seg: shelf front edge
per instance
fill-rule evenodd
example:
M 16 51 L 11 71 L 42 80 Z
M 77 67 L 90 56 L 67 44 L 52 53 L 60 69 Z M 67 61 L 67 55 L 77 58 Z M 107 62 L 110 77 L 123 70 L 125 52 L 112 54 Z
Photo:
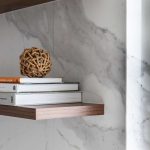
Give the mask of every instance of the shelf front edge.
M 29 119 L 31 119 L 35 120 L 36 118 L 36 110 L 32 108 L 21 107 L 17 106 L 12 106 L 0 105 L 0 115 L 14 117 Z
M 60 118 L 76 117 L 83 116 L 87 116 L 100 115 L 104 115 L 104 104 L 95 104 L 81 103 L 77 103 L 75 104 L 60 104 L 52 105 L 34 106 L 24 106 L 20 107 L 16 106 L 10 106 L 0 105 L 0 115 L 7 116 L 23 118 L 35 120 L 42 120 Z
M 37 108 L 36 111 L 36 120 L 41 120 L 50 119 L 61 118 L 78 117 L 85 116 L 102 115 L 104 115 L 104 104 L 96 104 L 82 103 L 78 103 L 76 104 L 67 104 L 69 105 L 62 104 L 58 107 L 42 108 Z

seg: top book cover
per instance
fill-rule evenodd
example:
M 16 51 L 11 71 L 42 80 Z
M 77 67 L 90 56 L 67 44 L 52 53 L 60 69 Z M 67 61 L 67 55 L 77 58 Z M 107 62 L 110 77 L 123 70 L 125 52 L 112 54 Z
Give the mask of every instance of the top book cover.
M 62 83 L 62 78 L 29 78 L 15 77 L 0 77 L 0 83 L 10 83 L 25 84 L 29 84 L 44 83 Z

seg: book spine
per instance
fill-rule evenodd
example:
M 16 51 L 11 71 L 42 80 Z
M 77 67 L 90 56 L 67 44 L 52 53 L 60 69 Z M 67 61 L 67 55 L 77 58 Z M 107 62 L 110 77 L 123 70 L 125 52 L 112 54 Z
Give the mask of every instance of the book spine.
M 18 77 L 0 77 L 0 83 L 20 83 L 20 78 Z
M 4 83 L 0 83 L 0 92 L 6 92 L 6 93 L 10 92 L 14 93 L 15 92 L 26 92 L 24 93 L 31 92 L 58 92 L 62 91 L 60 92 L 67 91 L 77 91 L 78 89 L 78 84 L 16 84 L 10 83 L 12 84 Z
M 0 93 L 0 105 L 22 106 L 23 105 L 33 105 L 50 104 L 67 103 L 74 103 L 81 102 L 82 100 L 81 96 L 81 92 L 75 93 L 57 93 L 53 92 L 55 93 L 37 93 L 39 94 L 31 93 L 26 94 L 24 93 L 19 94 L 9 93 Z
M 0 92 L 7 92 L 5 93 L 12 92 L 17 92 L 18 87 L 17 89 L 18 86 L 15 84 L 11 84 L 5 83 L 7 84 L 3 83 L 0 83 Z
M 7 105 L 14 106 L 15 104 L 15 97 L 12 95 L 7 95 L 1 94 L 0 97 L 0 104 L 3 105 Z

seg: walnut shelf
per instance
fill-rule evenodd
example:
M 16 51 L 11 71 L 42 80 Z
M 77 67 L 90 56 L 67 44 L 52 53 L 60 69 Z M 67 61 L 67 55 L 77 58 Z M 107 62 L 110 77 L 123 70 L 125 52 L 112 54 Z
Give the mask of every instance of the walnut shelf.
M 0 0 L 0 14 L 3 13 L 8 12 L 10 11 L 19 9 L 27 7 L 36 5 L 52 1 L 55 1 L 53 0 Z
M 76 103 L 72 104 L 61 104 L 49 105 L 31 106 L 18 106 L 8 106 L 0 105 L 0 115 L 16 117 L 29 119 L 36 120 L 40 120 L 58 118 L 74 117 L 81 116 L 85 116 L 100 115 L 104 115 L 104 105 L 102 104 L 98 104 L 80 103 Z

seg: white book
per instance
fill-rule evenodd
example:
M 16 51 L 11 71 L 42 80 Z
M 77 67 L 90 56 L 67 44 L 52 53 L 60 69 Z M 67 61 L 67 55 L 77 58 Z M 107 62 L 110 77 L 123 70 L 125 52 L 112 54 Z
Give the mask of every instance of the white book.
M 0 83 L 62 83 L 62 78 L 29 78 L 15 77 L 0 77 Z
M 78 83 L 66 83 L 50 84 L 14 84 L 4 83 L 0 83 L 0 92 L 49 92 L 64 91 L 74 91 L 78 90 Z
M 62 83 L 62 78 L 20 78 L 20 83 Z
M 19 106 L 28 105 L 35 105 L 50 104 L 67 103 L 72 103 L 81 102 L 82 100 L 82 93 L 80 92 L 51 92 L 47 93 L 0 93 L 0 104 L 3 105 Z

